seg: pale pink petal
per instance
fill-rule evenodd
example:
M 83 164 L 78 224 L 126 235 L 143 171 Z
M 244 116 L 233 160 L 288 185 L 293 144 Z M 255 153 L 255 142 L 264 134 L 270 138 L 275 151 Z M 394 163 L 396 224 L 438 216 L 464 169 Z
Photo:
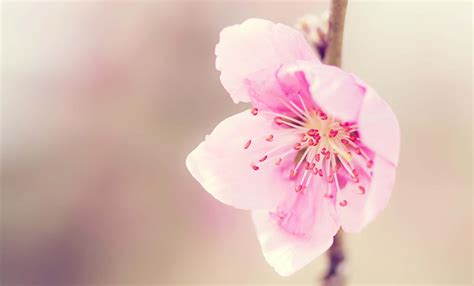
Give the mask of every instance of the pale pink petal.
M 249 75 L 245 82 L 253 106 L 262 110 L 266 110 L 283 114 L 294 116 L 294 113 L 299 111 L 292 106 L 295 105 L 302 111 L 314 108 L 314 102 L 308 88 L 308 84 L 302 71 L 295 71 L 292 65 L 281 65 L 278 67 L 274 67 L 258 71 Z
M 248 75 L 260 70 L 277 66 L 281 64 L 290 63 L 298 59 L 319 61 L 317 57 L 305 40 L 303 35 L 299 31 L 284 25 L 275 23 L 261 19 L 249 19 L 240 24 L 227 27 L 221 31 L 219 42 L 216 47 L 216 66 L 217 70 L 221 71 L 221 81 L 223 85 L 230 94 L 235 103 L 241 102 L 249 102 L 250 98 L 244 85 L 244 81 Z
M 381 157 L 375 156 L 373 165 L 371 169 L 367 170 L 367 173 L 373 172 L 372 178 L 367 174 L 363 175 L 363 170 L 359 169 L 360 178 L 360 182 L 356 183 L 348 181 L 343 190 L 337 194 L 337 198 L 336 209 L 343 229 L 348 232 L 358 232 L 375 218 L 387 205 L 394 185 L 396 174 L 396 169 L 394 165 Z
M 355 121 L 359 114 L 362 103 L 364 98 L 365 88 L 357 83 L 357 80 L 349 73 L 347 73 L 336 67 L 322 64 L 304 63 L 300 62 L 300 66 L 304 70 L 306 78 L 310 86 L 310 91 L 315 101 L 324 112 L 342 121 Z
M 400 148 L 400 132 L 398 120 L 389 105 L 370 87 L 366 86 L 367 90 L 361 109 L 358 122 L 360 136 L 363 143 L 377 154 L 397 166 L 398 164 Z
M 330 200 L 323 197 L 323 191 L 321 188 L 317 189 L 314 187 L 303 195 L 297 194 L 291 194 L 298 197 L 298 201 L 293 200 L 292 204 L 295 204 L 293 208 L 288 209 L 290 216 L 281 220 L 278 219 L 279 213 L 271 211 L 254 211 L 252 214 L 258 237 L 264 256 L 268 263 L 274 268 L 276 272 L 283 276 L 287 276 L 292 274 L 302 268 L 324 252 L 332 245 L 333 237 L 339 228 L 333 206 Z M 288 207 L 288 202 L 283 201 L 283 207 Z M 311 214 L 312 218 L 307 217 Z
M 255 116 L 248 110 L 225 119 L 219 124 L 209 136 L 194 150 L 187 157 L 186 164 L 189 171 L 204 188 L 208 192 L 221 202 L 242 209 L 267 209 L 275 207 L 281 200 L 283 196 L 288 190 L 289 179 L 285 168 L 285 164 L 275 165 L 276 158 L 268 158 L 263 162 L 259 162 L 268 151 L 286 142 L 291 145 L 296 140 L 295 135 L 283 133 L 281 129 L 277 129 L 273 121 L 270 117 L 259 114 Z M 257 171 L 250 166 L 252 162 L 261 165 Z M 273 140 L 270 142 L 264 139 L 273 134 Z M 251 142 L 247 149 L 243 148 L 250 139 Z

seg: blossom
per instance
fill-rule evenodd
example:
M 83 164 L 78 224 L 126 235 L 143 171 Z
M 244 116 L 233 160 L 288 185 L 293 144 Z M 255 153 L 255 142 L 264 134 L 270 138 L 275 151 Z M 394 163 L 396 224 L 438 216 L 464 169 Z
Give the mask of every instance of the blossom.
M 281 275 L 290 275 L 310 262 L 329 248 L 339 228 L 347 232 L 358 232 L 376 217 L 387 205 L 394 183 L 399 154 L 399 125 L 390 107 L 372 88 L 356 76 L 335 67 L 322 64 L 300 33 L 292 28 L 260 19 L 250 19 L 240 24 L 225 28 L 220 34 L 220 40 L 216 47 L 216 67 L 221 73 L 221 82 L 235 103 L 250 102 L 253 108 L 223 120 L 186 159 L 187 168 L 197 181 L 217 200 L 240 209 L 250 210 L 265 259 Z

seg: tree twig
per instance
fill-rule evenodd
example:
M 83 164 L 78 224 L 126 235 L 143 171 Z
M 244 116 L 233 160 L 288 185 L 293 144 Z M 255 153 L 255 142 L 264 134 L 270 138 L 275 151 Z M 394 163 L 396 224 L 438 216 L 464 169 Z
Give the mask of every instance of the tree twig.
M 338 232 L 334 238 L 334 241 L 327 253 L 329 263 L 327 271 L 323 279 L 322 286 L 341 286 L 345 285 L 345 274 L 343 270 L 344 263 L 345 257 L 343 243 L 343 239 L 342 232 Z
M 324 63 L 340 67 L 341 66 L 342 48 L 344 24 L 346 9 L 348 0 L 331 0 L 330 11 L 328 37 L 328 44 L 325 52 Z M 345 258 L 343 242 L 342 232 L 338 232 L 334 238 L 333 244 L 327 252 L 329 262 L 329 266 L 328 268 L 322 284 L 324 286 L 341 286 L 345 285 L 345 276 L 343 270 L 343 266 Z
M 327 64 L 336 66 L 340 67 L 341 65 L 342 46 L 344 25 L 345 16 L 347 4 L 348 0 L 332 0 L 330 6 L 329 28 L 328 33 L 328 44 L 325 55 L 324 62 Z

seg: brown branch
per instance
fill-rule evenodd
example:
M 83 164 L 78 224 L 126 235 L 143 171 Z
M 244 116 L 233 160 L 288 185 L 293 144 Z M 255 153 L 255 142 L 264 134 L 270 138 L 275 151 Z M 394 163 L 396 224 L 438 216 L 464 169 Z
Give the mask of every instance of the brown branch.
M 345 285 L 345 275 L 343 270 L 345 257 L 343 243 L 343 237 L 342 232 L 338 232 L 334 238 L 334 241 L 327 253 L 329 262 L 328 268 L 324 277 L 322 285 L 325 286 L 341 286 Z
M 344 22 L 347 4 L 348 0 L 332 0 L 330 6 L 329 30 L 328 31 L 328 44 L 325 55 L 324 62 L 327 64 L 336 66 L 341 67 L 342 44 L 343 38 Z
M 328 44 L 325 52 L 324 63 L 340 67 L 341 66 L 342 48 L 344 24 L 346 9 L 348 0 L 331 0 L 328 36 Z M 322 284 L 324 286 L 341 286 L 345 285 L 345 276 L 343 272 L 343 266 L 345 258 L 345 254 L 344 253 L 342 232 L 338 232 L 334 238 L 333 244 L 327 252 L 329 262 L 329 266 L 328 268 Z

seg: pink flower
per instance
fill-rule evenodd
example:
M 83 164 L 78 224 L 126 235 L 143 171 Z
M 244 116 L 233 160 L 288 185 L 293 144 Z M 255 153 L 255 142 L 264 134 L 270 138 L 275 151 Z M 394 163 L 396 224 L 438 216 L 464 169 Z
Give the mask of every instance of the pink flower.
M 385 101 L 379 97 L 373 89 L 354 75 L 335 67 L 322 64 L 306 42 L 301 33 L 289 27 L 259 19 L 249 19 L 241 24 L 225 28 L 220 35 L 220 41 L 216 47 L 216 67 L 221 73 L 221 81 L 235 103 L 250 102 L 253 108 L 225 119 L 214 130 L 187 158 L 186 165 L 190 172 L 210 194 L 223 203 L 242 209 L 251 210 L 258 237 L 266 260 L 281 275 L 290 275 L 310 262 L 330 247 L 340 226 L 347 232 L 357 232 L 374 219 L 387 205 L 395 179 L 395 173 L 399 155 L 399 127 L 396 117 Z

